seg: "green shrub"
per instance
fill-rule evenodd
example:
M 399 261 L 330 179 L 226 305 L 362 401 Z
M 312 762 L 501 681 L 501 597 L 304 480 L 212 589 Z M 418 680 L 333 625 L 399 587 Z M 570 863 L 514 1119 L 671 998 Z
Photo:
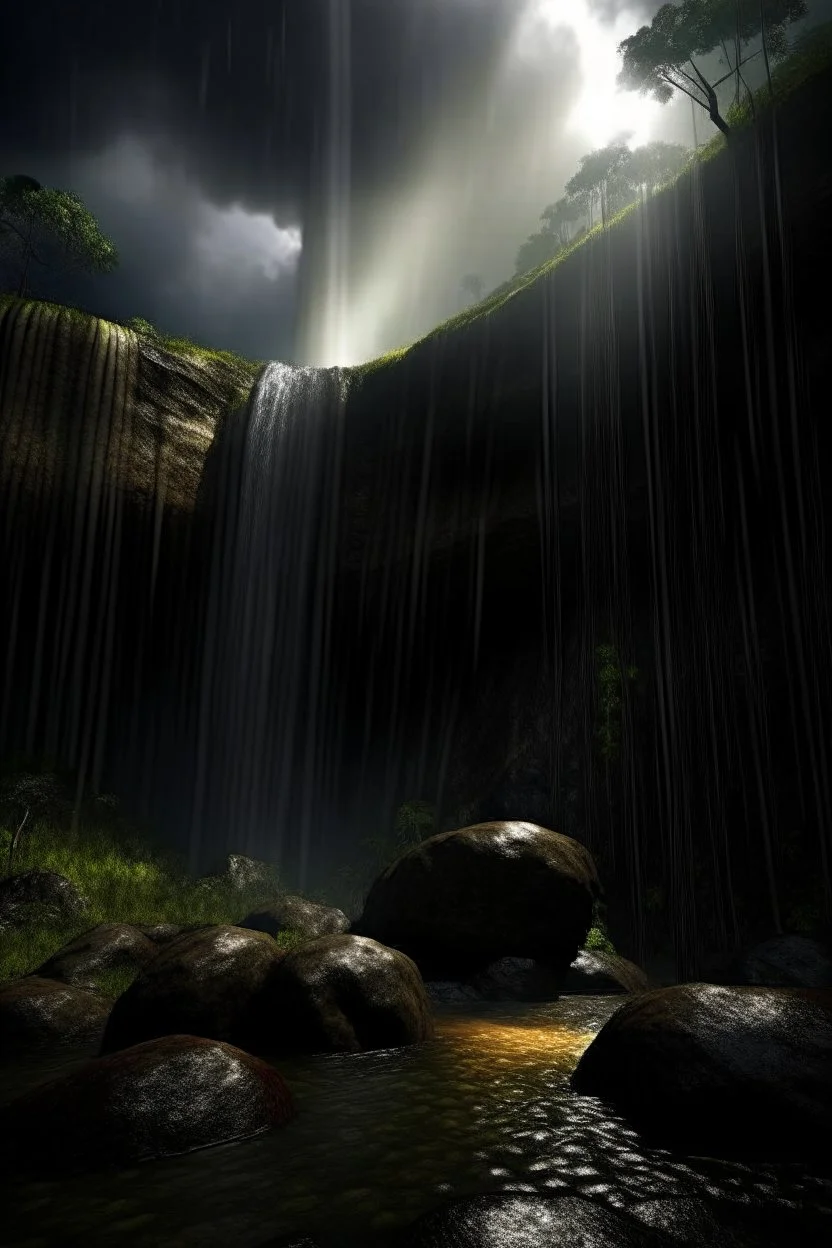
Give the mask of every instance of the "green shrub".
M 585 949 L 591 951 L 599 951 L 613 954 L 616 953 L 615 947 L 602 927 L 594 926 L 589 931 L 584 946 Z

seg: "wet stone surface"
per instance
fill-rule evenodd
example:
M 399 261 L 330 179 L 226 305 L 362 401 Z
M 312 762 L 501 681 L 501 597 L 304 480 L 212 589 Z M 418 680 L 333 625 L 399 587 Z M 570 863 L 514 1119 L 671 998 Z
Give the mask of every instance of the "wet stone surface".
M 39 1248 L 75 1240 L 91 1247 L 122 1244 L 143 1248 L 256 1248 L 280 1237 L 312 1235 L 322 1248 L 387 1248 L 415 1218 L 448 1200 L 491 1192 L 572 1193 L 624 1210 L 652 1197 L 682 1195 L 775 1198 L 809 1207 L 832 1208 L 832 1176 L 808 1173 L 805 1167 L 753 1165 L 685 1157 L 642 1146 L 638 1134 L 594 1098 L 576 1096 L 567 1081 L 585 1045 L 620 1002 L 608 997 L 572 997 L 543 1005 L 473 1004 L 437 1007 L 437 1039 L 404 1049 L 278 1062 L 299 1111 L 295 1120 L 279 1131 L 244 1142 L 102 1175 L 19 1185 L 5 1208 L 4 1243 L 10 1248 Z M 0 1098 L 7 1099 L 80 1059 L 70 1055 L 0 1071 Z

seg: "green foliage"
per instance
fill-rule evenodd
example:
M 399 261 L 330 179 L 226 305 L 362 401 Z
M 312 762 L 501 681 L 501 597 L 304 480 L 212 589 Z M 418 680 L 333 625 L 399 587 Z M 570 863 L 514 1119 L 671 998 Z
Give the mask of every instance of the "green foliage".
M 394 822 L 394 829 L 397 846 L 418 844 L 435 833 L 436 811 L 432 804 L 422 800 L 412 800 L 402 804 L 397 810 Z
M 93 978 L 98 991 L 104 996 L 115 1000 L 125 993 L 138 976 L 138 972 L 135 968 L 125 966 L 109 968 L 99 971 Z
M 33 820 L 19 844 L 15 872 L 35 868 L 57 872 L 72 881 L 89 904 L 82 917 L 57 925 L 30 924 L 24 927 L 5 929 L 0 944 L 0 979 L 28 973 L 72 939 L 100 922 L 199 924 L 234 923 L 263 900 L 263 883 L 237 890 L 223 878 L 206 887 L 186 875 L 173 855 L 151 849 L 138 835 L 113 819 L 106 803 L 96 803 L 86 808 L 84 818 L 75 824 L 62 818 Z M 0 817 L 0 829 L 8 835 L 10 825 Z M 292 937 L 284 933 L 279 943 L 286 948 Z
M 599 926 L 593 926 L 588 933 L 584 946 L 585 950 L 605 952 L 613 954 L 616 953 L 615 947 L 604 929 Z
M 101 231 L 95 219 L 78 196 L 73 192 L 43 186 L 26 175 L 13 175 L 0 179 L 0 243 L 17 271 L 18 293 L 25 293 L 32 263 L 46 269 L 64 270 L 80 269 L 92 272 L 108 273 L 116 267 L 119 259 L 115 245 Z
M 133 317 L 125 323 L 128 328 L 139 334 L 149 337 L 159 339 L 162 337 L 159 330 L 143 317 Z
M 788 50 L 785 27 L 807 14 L 805 0 L 685 0 L 681 5 L 665 4 L 659 9 L 650 25 L 642 27 L 618 46 L 623 59 L 618 84 L 666 103 L 679 90 L 705 110 L 723 133 L 730 134 L 730 128 L 719 111 L 716 89 L 726 79 L 736 77 L 738 90 L 742 66 L 752 57 L 743 54 L 745 46 L 764 31 L 769 60 L 776 60 L 785 56 Z M 707 80 L 693 58 L 709 54 L 721 46 L 729 71 L 714 83 Z
M 287 929 L 277 933 L 274 939 L 279 948 L 287 953 L 292 951 L 305 943 L 308 943 L 309 938 L 302 933 L 294 930 Z
M 635 680 L 638 674 L 636 667 L 622 665 L 616 646 L 605 644 L 596 648 L 598 696 L 598 722 L 596 733 L 600 754 L 608 762 L 618 757 L 620 746 L 625 685 Z

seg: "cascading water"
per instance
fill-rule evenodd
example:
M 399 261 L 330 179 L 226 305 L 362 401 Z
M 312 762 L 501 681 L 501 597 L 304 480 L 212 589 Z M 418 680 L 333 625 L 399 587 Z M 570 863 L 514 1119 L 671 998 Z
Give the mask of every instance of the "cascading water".
M 310 837 L 327 784 L 324 738 L 329 714 L 327 667 L 330 653 L 336 513 L 341 439 L 342 379 L 338 369 L 324 370 L 271 363 L 264 370 L 250 398 L 243 441 L 233 466 L 226 460 L 221 491 L 223 511 L 214 543 L 202 668 L 199 741 L 191 853 L 192 867 L 210 852 L 209 843 L 262 853 L 267 844 L 279 858 L 289 853 L 303 885 L 307 871 Z

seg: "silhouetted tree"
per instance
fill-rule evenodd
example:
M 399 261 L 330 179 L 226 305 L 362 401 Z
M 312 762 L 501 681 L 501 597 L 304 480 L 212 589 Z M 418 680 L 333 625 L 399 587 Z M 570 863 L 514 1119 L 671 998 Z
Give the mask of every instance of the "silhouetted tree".
M 0 244 L 17 269 L 17 291 L 21 296 L 26 292 L 32 263 L 54 270 L 80 269 L 109 273 L 118 263 L 118 254 L 114 244 L 103 235 L 95 219 L 77 195 L 72 192 L 46 187 L 27 175 L 13 175 L 0 179 Z
M 483 291 L 483 283 L 482 279 L 479 275 L 469 274 L 462 278 L 461 284 L 461 288 L 464 294 L 471 299 L 472 302 L 477 303 L 482 299 Z
M 649 94 L 661 102 L 668 102 L 679 90 L 708 112 L 712 121 L 728 139 L 732 131 L 720 111 L 716 88 L 730 77 L 741 78 L 741 66 L 764 49 L 773 60 L 787 52 L 785 26 L 806 14 L 805 0 L 686 0 L 682 5 L 665 4 L 658 11 L 649 26 L 644 26 L 618 46 L 624 63 L 617 81 L 625 88 Z M 722 47 L 726 60 L 731 66 L 730 72 L 712 83 L 692 58 L 708 54 Z M 763 49 L 742 57 L 742 50 L 749 41 L 759 35 L 763 40 Z M 733 63 L 727 51 L 729 42 L 734 48 Z

